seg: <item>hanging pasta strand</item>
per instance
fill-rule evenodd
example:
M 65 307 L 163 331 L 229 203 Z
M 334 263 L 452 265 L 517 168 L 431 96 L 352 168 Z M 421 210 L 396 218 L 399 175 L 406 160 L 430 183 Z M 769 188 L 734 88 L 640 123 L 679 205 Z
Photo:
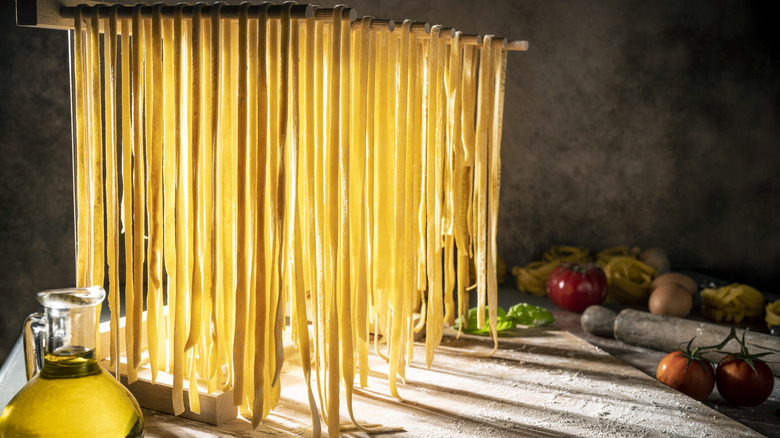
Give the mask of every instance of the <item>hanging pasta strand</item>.
M 143 297 L 144 239 L 144 200 L 145 196 L 144 189 L 144 153 L 143 90 L 144 79 L 142 70 L 145 50 L 145 36 L 142 29 L 143 23 L 140 13 L 140 6 L 136 5 L 133 11 L 132 25 L 133 45 L 132 75 L 133 93 L 133 139 L 132 146 L 133 168 L 133 178 L 132 182 L 133 194 L 132 210 L 133 244 L 133 288 L 131 292 L 133 296 L 133 311 L 131 328 L 133 332 L 132 361 L 128 360 L 128 366 L 137 370 L 141 362 Z
M 206 209 L 207 219 L 205 232 L 208 237 L 209 247 L 204 265 L 208 268 L 209 281 L 205 284 L 210 298 L 211 308 L 209 321 L 211 345 L 208 357 L 208 366 L 209 370 L 207 384 L 208 391 L 214 392 L 220 377 L 220 364 L 224 362 L 225 350 L 223 338 L 228 331 L 224 319 L 224 290 L 217 286 L 217 261 L 219 254 L 217 247 L 217 186 L 217 156 L 219 152 L 220 128 L 219 107 L 221 100 L 220 74 L 221 56 L 222 25 L 221 12 L 222 4 L 218 3 L 212 6 L 210 25 L 210 36 L 209 47 L 210 61 L 209 74 L 210 78 L 209 89 L 210 102 L 206 105 L 210 108 L 210 139 L 208 137 L 210 153 L 205 165 L 206 176 L 204 184 L 205 188 L 208 192 Z
M 279 85 L 278 91 L 279 95 L 279 110 L 280 118 L 278 127 L 280 138 L 279 145 L 283 147 L 290 147 L 287 142 L 293 137 L 288 131 L 290 127 L 289 120 L 289 88 L 290 20 L 292 2 L 287 2 L 282 5 L 280 23 L 280 46 L 279 50 L 280 54 Z M 275 362 L 273 371 L 272 386 L 277 387 L 284 360 L 283 333 L 285 318 L 285 302 L 283 298 L 283 290 L 280 283 L 278 285 L 273 328 L 275 353 Z M 278 210 L 276 214 L 277 223 L 282 223 L 285 209 L 295 203 L 288 203 L 284 196 L 286 181 L 286 170 L 287 166 L 284 151 L 279 152 L 277 197 Z M 276 247 L 275 257 L 279 261 L 274 273 L 277 281 L 281 282 L 283 271 L 281 256 L 283 243 L 281 229 L 277 233 L 279 238 Z
M 120 112 L 114 111 L 117 92 L 121 92 L 116 81 L 118 61 L 117 54 L 117 7 L 112 7 L 109 11 L 108 27 L 105 31 L 104 43 L 105 77 L 104 81 L 105 85 L 104 92 L 106 132 L 105 158 L 106 172 L 105 190 L 106 196 L 106 225 L 107 259 L 109 290 L 108 299 L 110 315 L 110 365 L 116 377 L 119 378 L 119 325 L 120 303 L 119 280 L 119 226 L 118 215 L 117 146 L 121 140 L 120 130 L 115 128 L 121 126 Z
M 315 200 L 314 205 L 316 262 L 317 270 L 316 292 L 312 296 L 313 321 L 315 334 L 315 365 L 317 372 L 317 380 L 318 392 L 323 419 L 327 424 L 329 411 L 326 394 L 327 357 L 327 328 L 325 276 L 325 205 L 324 201 L 325 191 L 324 184 L 325 180 L 324 157 L 326 120 L 324 108 L 325 100 L 325 76 L 326 70 L 324 62 L 326 58 L 324 25 L 316 24 L 315 46 L 317 63 L 315 67 L 315 75 L 318 79 L 316 83 L 315 94 L 315 102 L 322 102 L 316 107 L 315 116 L 315 184 Z
M 406 351 L 401 343 L 405 322 L 404 292 L 405 240 L 406 221 L 405 216 L 406 196 L 406 176 L 407 130 L 406 117 L 408 94 L 408 60 L 407 55 L 409 44 L 409 30 L 411 23 L 405 22 L 397 38 L 394 33 L 392 44 L 398 45 L 399 61 L 394 67 L 394 74 L 399 81 L 396 91 L 394 147 L 393 167 L 395 170 L 393 188 L 394 199 L 393 218 L 394 230 L 393 240 L 394 244 L 392 265 L 395 269 L 391 272 L 392 278 L 389 290 L 391 297 L 391 309 L 392 315 L 390 320 L 389 363 L 388 381 L 391 394 L 398 399 L 402 400 L 397 390 L 396 382 L 399 366 L 402 362 L 402 353 Z
M 486 79 L 491 82 L 491 87 L 485 92 L 491 92 L 490 98 L 492 102 L 488 158 L 489 156 L 489 169 L 488 173 L 489 183 L 488 192 L 487 255 L 488 259 L 487 270 L 487 294 L 490 317 L 490 328 L 494 341 L 494 352 L 498 347 L 498 342 L 496 329 L 498 298 L 498 291 L 496 275 L 497 253 L 496 245 L 500 183 L 500 147 L 503 118 L 503 103 L 506 61 L 506 50 L 501 47 L 491 47 L 492 76 Z
M 450 325 L 454 325 L 456 312 L 455 305 L 455 298 L 453 294 L 456 281 L 455 264 L 455 252 L 456 240 L 463 240 L 462 225 L 456 218 L 461 215 L 456 214 L 463 173 L 463 162 L 459 139 L 460 117 L 460 69 L 461 61 L 460 32 L 456 32 L 448 48 L 446 88 L 447 110 L 446 152 L 445 156 L 446 162 L 444 190 L 446 198 L 446 203 L 443 234 L 445 235 L 445 312 L 444 321 Z
M 176 166 L 177 171 L 176 202 L 175 240 L 176 244 L 176 286 L 173 322 L 173 384 L 172 399 L 174 414 L 178 415 L 184 412 L 183 391 L 185 345 L 187 316 L 185 312 L 188 289 L 187 275 L 188 271 L 187 230 L 188 214 L 184 202 L 187 189 L 186 170 L 184 164 L 182 141 L 183 93 L 182 85 L 183 69 L 182 62 L 183 52 L 182 41 L 185 29 L 182 22 L 182 15 L 183 5 L 176 5 L 174 15 L 174 36 L 173 61 L 175 114 L 174 115 L 174 134 Z
M 427 280 L 427 308 L 426 363 L 429 368 L 433 360 L 434 350 L 438 344 L 437 333 L 437 322 L 441 315 L 437 313 L 440 309 L 438 305 L 441 299 L 441 286 L 439 282 L 436 268 L 439 264 L 437 254 L 441 254 L 439 250 L 440 244 L 440 237 L 437 221 L 438 201 L 436 187 L 437 168 L 436 149 L 438 124 L 437 120 L 439 111 L 438 102 L 439 93 L 436 81 L 439 64 L 438 57 L 440 52 L 439 47 L 440 25 L 435 25 L 431 30 L 427 51 L 428 58 L 427 70 L 428 80 L 426 84 L 427 115 L 424 168 L 426 169 L 425 183 L 426 191 L 426 228 Z
M 321 436 L 321 426 L 319 420 L 319 413 L 312 389 L 311 380 L 311 368 L 310 345 L 306 307 L 306 275 L 299 263 L 303 261 L 303 258 L 296 258 L 295 263 L 299 267 L 291 297 L 292 318 L 290 323 L 295 326 L 297 333 L 297 345 L 307 391 L 308 401 L 312 416 L 312 423 L 313 436 L 317 437 Z M 307 144 L 312 138 L 309 134 L 311 130 L 300 126 L 300 130 L 306 133 L 299 136 L 295 141 L 303 140 L 300 146 L 299 156 L 303 161 L 299 166 L 304 176 L 298 186 L 299 193 L 303 193 L 303 198 L 298 200 L 302 213 L 294 219 L 294 228 L 302 228 L 297 236 L 301 237 L 300 244 L 308 247 L 306 236 L 309 232 L 308 219 L 311 205 L 308 201 L 310 196 L 309 172 L 313 169 L 308 165 L 311 149 Z M 291 77 L 293 82 L 292 89 L 295 94 L 299 88 L 298 78 L 301 70 L 308 71 L 313 65 L 314 19 L 308 19 L 305 23 L 303 50 L 304 69 L 300 69 L 298 61 L 299 57 L 299 43 L 298 38 L 301 34 L 298 21 L 293 21 L 291 25 Z M 304 77 L 306 82 L 303 86 L 302 100 L 304 109 L 308 108 L 313 97 L 313 86 L 311 75 L 307 73 Z M 293 125 L 299 127 L 298 108 L 293 111 Z M 305 115 L 309 121 L 313 119 L 310 111 Z M 292 98 L 293 105 L 297 105 L 298 99 Z M 310 279 L 307 284 L 312 284 Z M 308 254 L 307 250 L 302 254 Z
M 489 102 L 490 95 L 489 91 L 490 87 L 491 52 L 492 36 L 488 35 L 484 38 L 480 53 L 479 92 L 477 98 L 477 111 L 474 178 L 475 206 L 474 211 L 476 218 L 476 240 L 475 251 L 478 295 L 477 302 L 477 327 L 482 329 L 485 325 L 485 309 L 487 294 L 487 222 L 487 194 L 488 124 L 490 107 Z
M 233 352 L 233 359 L 237 370 L 234 391 L 234 405 L 241 405 L 245 403 L 244 395 L 245 387 L 244 383 L 245 375 L 244 365 L 245 345 L 248 328 L 248 299 L 249 279 L 248 273 L 249 267 L 247 261 L 251 249 L 247 246 L 247 197 L 246 186 L 248 161 L 247 156 L 247 98 L 246 94 L 247 82 L 247 5 L 242 5 L 238 22 L 238 59 L 237 134 L 236 191 L 236 284 L 235 289 L 236 311 L 235 334 Z
M 121 61 L 121 72 L 122 82 L 121 86 L 122 122 L 122 195 L 120 213 L 125 237 L 124 241 L 125 255 L 125 318 L 126 322 L 125 333 L 125 347 L 127 362 L 128 384 L 137 380 L 136 369 L 132 366 L 133 356 L 134 330 L 132 328 L 134 308 L 134 296 L 132 292 L 134 288 L 133 255 L 132 195 L 132 137 L 131 112 L 132 102 L 130 70 L 130 44 L 131 24 L 129 20 L 122 20 Z
M 257 105 L 255 122 L 257 126 L 256 165 L 257 183 L 265 185 L 267 168 L 267 158 L 268 140 L 267 125 L 265 117 L 268 113 L 268 97 L 267 66 L 266 62 L 267 32 L 266 28 L 268 4 L 262 4 L 258 12 L 257 51 L 252 55 L 253 63 L 257 64 L 255 81 L 257 85 Z M 260 295 L 255 302 L 256 329 L 264 331 L 255 335 L 254 352 L 254 393 L 252 410 L 253 414 L 252 423 L 253 427 L 257 427 L 265 411 L 265 389 L 267 385 L 265 377 L 266 338 L 264 330 L 266 326 L 267 302 L 265 298 L 267 294 L 266 263 L 258 258 L 255 264 L 255 289 Z M 265 190 L 259 188 L 254 194 L 256 198 L 256 219 L 254 228 L 255 244 L 257 254 L 266 253 L 266 233 Z
M 90 186 L 90 202 L 92 210 L 91 231 L 91 240 L 92 252 L 90 264 L 91 280 L 91 285 L 103 285 L 105 264 L 105 243 L 103 187 L 103 117 L 100 98 L 102 85 L 101 80 L 100 44 L 99 37 L 100 28 L 99 15 L 99 8 L 93 8 L 89 26 L 89 42 L 88 49 L 91 56 L 89 62 L 92 87 L 89 102 L 91 106 L 90 119 L 90 131 L 92 135 L 89 151 L 89 159 L 91 168 L 89 172 Z M 100 306 L 97 310 L 99 317 Z
M 162 28 L 161 5 L 155 5 L 151 22 L 147 24 L 147 33 L 150 37 L 152 48 L 147 53 L 146 61 L 148 76 L 153 81 L 147 92 L 146 113 L 146 125 L 151 134 L 147 139 L 146 145 L 147 167 L 149 174 L 147 180 L 147 217 L 149 238 L 147 248 L 148 255 L 147 296 L 147 339 L 152 381 L 156 382 L 159 363 L 158 325 L 162 322 L 158 320 L 162 304 L 162 254 L 163 222 L 162 190 L 163 114 Z
M 352 181 L 350 187 L 353 194 L 350 200 L 351 211 L 358 216 L 351 238 L 352 245 L 357 248 L 352 254 L 358 265 L 353 287 L 355 295 L 354 300 L 355 309 L 353 321 L 356 341 L 358 367 L 361 387 L 367 387 L 369 330 L 368 317 L 368 252 L 370 245 L 366 231 L 367 218 L 366 213 L 367 198 L 365 193 L 367 166 L 370 160 L 370 145 L 366 134 L 368 118 L 367 114 L 368 78 L 369 73 L 370 35 L 371 17 L 363 17 L 359 32 L 357 78 L 354 96 L 357 102 L 354 106 L 356 114 L 356 122 L 353 127 L 355 131 L 351 144 L 353 148 L 351 154 L 354 172 L 358 172 L 363 177 L 358 181 Z
M 79 5 L 76 9 L 74 23 L 74 63 L 73 67 L 75 90 L 75 115 L 77 128 L 75 134 L 75 149 L 76 169 L 75 173 L 76 185 L 76 203 L 78 212 L 86 212 L 88 208 L 88 200 L 87 171 L 88 165 L 86 127 L 86 93 L 84 88 L 89 85 L 85 77 L 85 59 L 87 55 L 87 50 L 84 46 L 83 11 L 84 5 Z M 90 237 L 89 221 L 91 220 L 91 215 L 79 213 L 77 221 L 77 264 L 77 287 L 85 287 L 91 279 L 88 277 L 89 259 L 91 252 L 88 248 Z
M 164 99 L 164 112 L 163 187 L 164 219 L 163 231 L 164 235 L 164 245 L 163 258 L 166 275 L 166 286 L 168 310 L 166 324 L 163 329 L 167 343 L 165 369 L 167 373 L 172 373 L 173 363 L 173 343 L 168 335 L 170 332 L 168 328 L 174 327 L 176 284 L 176 261 L 177 257 L 176 240 L 176 189 L 177 173 L 174 124 L 175 107 L 174 96 L 175 85 L 173 70 L 174 59 L 173 54 L 173 20 L 166 19 L 162 20 L 163 35 L 163 53 Z M 161 346 L 166 345 L 161 341 Z
M 339 331 L 342 323 L 338 317 L 337 263 L 338 251 L 339 216 L 340 192 L 336 189 L 339 185 L 339 134 L 341 55 L 341 31 L 343 6 L 339 5 L 333 9 L 330 37 L 329 81 L 328 99 L 329 103 L 327 147 L 325 164 L 326 168 L 325 172 L 329 187 L 326 229 L 329 238 L 325 245 L 329 249 L 327 265 L 331 274 L 328 282 L 326 299 L 328 311 L 327 392 L 328 406 L 327 423 L 329 435 L 338 436 L 340 428 L 339 413 L 339 339 Z

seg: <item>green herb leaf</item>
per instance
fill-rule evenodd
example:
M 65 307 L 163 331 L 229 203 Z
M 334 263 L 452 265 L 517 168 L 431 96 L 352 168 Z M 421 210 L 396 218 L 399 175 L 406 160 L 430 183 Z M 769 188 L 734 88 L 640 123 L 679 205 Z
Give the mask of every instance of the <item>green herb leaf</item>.
M 485 317 L 486 325 L 481 329 L 477 329 L 477 322 L 478 308 L 474 307 L 474 308 L 469 309 L 465 323 L 466 323 L 462 329 L 463 333 L 481 335 L 490 335 L 489 322 L 489 310 L 485 307 Z M 496 328 L 498 333 L 512 329 L 516 325 L 513 319 L 507 317 L 506 312 L 500 307 L 497 308 L 497 326 Z M 461 319 L 459 317 L 455 322 L 455 328 L 460 327 L 461 323 Z
M 517 324 L 527 326 L 532 326 L 537 327 L 549 325 L 554 323 L 555 319 L 551 313 L 545 309 L 541 307 L 530 305 L 526 303 L 520 303 L 513 306 L 509 309 L 508 316 L 511 319 Z

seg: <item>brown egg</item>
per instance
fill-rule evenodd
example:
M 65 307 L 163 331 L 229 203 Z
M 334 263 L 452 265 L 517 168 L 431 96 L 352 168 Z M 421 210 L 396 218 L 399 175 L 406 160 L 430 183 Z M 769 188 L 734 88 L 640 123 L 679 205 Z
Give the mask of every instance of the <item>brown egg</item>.
M 657 286 L 652 292 L 649 298 L 648 305 L 650 312 L 654 314 L 664 315 L 678 317 L 684 317 L 690 312 L 693 302 L 693 298 L 691 293 L 683 287 L 673 283 L 666 283 Z
M 692 294 L 696 294 L 698 291 L 698 286 L 692 278 L 683 274 L 675 272 L 668 272 L 657 277 L 653 282 L 650 289 L 654 289 L 663 285 L 675 284 L 682 287 L 687 290 Z

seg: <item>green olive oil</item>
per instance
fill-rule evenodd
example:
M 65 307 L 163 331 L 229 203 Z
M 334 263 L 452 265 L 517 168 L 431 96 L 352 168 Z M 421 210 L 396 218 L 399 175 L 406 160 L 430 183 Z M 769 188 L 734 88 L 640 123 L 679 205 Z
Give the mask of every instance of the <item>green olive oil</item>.
M 45 437 L 76 438 L 97 437 L 143 437 L 143 417 L 136 401 L 126 388 L 99 366 L 95 358 L 95 350 L 78 349 L 62 349 L 45 355 L 42 371 L 31 379 L 11 401 L 0 415 L 0 438 Z

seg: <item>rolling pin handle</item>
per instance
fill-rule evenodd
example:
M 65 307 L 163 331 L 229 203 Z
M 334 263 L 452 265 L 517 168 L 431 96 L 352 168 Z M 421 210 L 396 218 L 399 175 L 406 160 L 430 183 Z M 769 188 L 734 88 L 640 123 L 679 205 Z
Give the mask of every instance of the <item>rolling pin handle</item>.
M 603 306 L 597 305 L 591 305 L 583 313 L 581 319 L 581 326 L 584 331 L 599 336 L 610 337 L 614 337 L 614 323 L 617 316 L 617 313 Z

